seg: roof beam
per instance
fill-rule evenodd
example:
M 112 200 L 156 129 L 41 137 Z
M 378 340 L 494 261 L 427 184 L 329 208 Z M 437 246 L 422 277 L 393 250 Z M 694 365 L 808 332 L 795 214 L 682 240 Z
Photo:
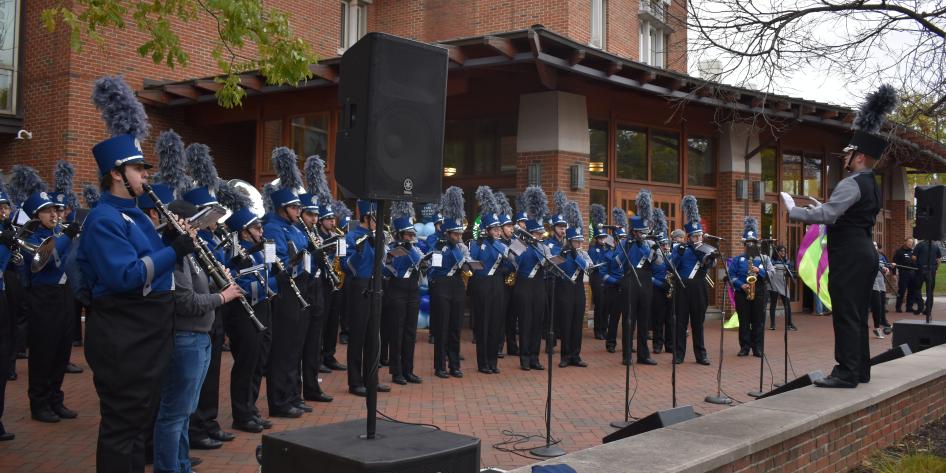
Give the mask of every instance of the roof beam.
M 329 66 L 318 64 L 313 64 L 309 66 L 310 72 L 317 77 L 319 77 L 331 82 L 336 83 L 338 82 L 338 72 Z
M 673 78 L 670 82 L 667 87 L 671 91 L 675 92 L 683 88 L 687 84 L 684 80 L 677 78 Z
M 838 117 L 839 113 L 837 111 L 833 110 L 824 110 L 821 114 L 821 118 L 824 119 L 834 119 L 834 118 Z
M 153 90 L 145 89 L 137 92 L 138 98 L 146 102 L 156 105 L 166 105 L 171 101 L 170 95 L 162 90 Z
M 579 49 L 572 52 L 570 56 L 568 61 L 571 66 L 578 64 L 583 61 L 586 55 L 586 51 L 582 49 Z
M 247 89 L 253 90 L 257 92 L 261 92 L 264 85 L 262 79 L 258 76 L 254 74 L 240 74 L 240 85 Z
M 485 36 L 483 39 L 485 45 L 489 47 L 510 59 L 514 57 L 518 51 L 509 39 L 492 36 Z
M 556 69 L 540 61 L 535 61 L 539 78 L 544 87 L 551 90 L 556 90 L 557 86 L 558 74 Z
M 462 66 L 466 59 L 466 57 L 460 46 L 440 45 L 447 49 L 448 55 L 449 60 L 457 64 Z
M 213 80 L 199 79 L 194 82 L 194 87 L 195 87 L 214 93 L 223 88 L 223 84 L 217 82 Z
M 186 98 L 195 101 L 201 96 L 200 92 L 191 85 L 177 84 L 164 85 L 163 90 L 173 95 Z
M 650 71 L 643 70 L 638 72 L 635 76 L 636 80 L 638 80 L 642 85 L 652 82 L 656 79 L 656 75 L 654 72 Z
M 609 61 L 607 68 L 607 75 L 612 76 L 620 72 L 623 68 L 623 64 L 618 61 Z

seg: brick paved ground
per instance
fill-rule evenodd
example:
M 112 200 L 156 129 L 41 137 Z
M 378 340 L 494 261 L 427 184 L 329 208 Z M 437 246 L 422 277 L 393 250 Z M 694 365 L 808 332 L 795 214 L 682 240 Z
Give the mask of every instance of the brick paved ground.
M 543 418 L 547 372 L 520 372 L 516 358 L 500 360 L 501 375 L 484 375 L 475 371 L 475 347 L 470 341 L 470 330 L 464 330 L 465 378 L 442 380 L 431 375 L 432 346 L 426 343 L 426 330 L 418 336 L 417 371 L 425 379 L 422 385 L 395 386 L 392 393 L 379 395 L 379 410 L 401 420 L 436 424 L 444 429 L 482 438 L 482 465 L 506 468 L 529 464 L 535 460 L 497 451 L 492 445 L 503 440 L 504 429 L 526 434 L 544 434 Z M 26 360 L 16 363 L 20 379 L 8 384 L 4 425 L 18 436 L 13 442 L 0 443 L 0 471 L 59 472 L 93 471 L 99 404 L 87 369 L 82 375 L 66 375 L 66 405 L 81 412 L 78 419 L 54 424 L 42 424 L 29 419 L 26 391 Z M 618 354 L 607 354 L 603 342 L 594 340 L 586 330 L 582 355 L 591 367 L 555 370 L 553 437 L 561 438 L 564 449 L 570 452 L 600 444 L 602 436 L 612 431 L 608 423 L 623 417 L 624 370 Z M 800 315 L 794 320 L 800 331 L 790 333 L 791 359 L 797 374 L 816 369 L 829 370 L 833 364 L 833 340 L 830 317 Z M 700 414 L 726 408 L 702 402 L 706 395 L 715 393 L 719 343 L 718 321 L 707 322 L 706 339 L 713 365 L 706 367 L 695 364 L 691 351 L 685 363 L 678 367 L 678 404 L 692 404 Z M 364 400 L 347 393 L 344 373 L 337 372 L 323 376 L 323 388 L 336 398 L 331 404 L 311 403 L 316 411 L 299 419 L 274 419 L 276 432 L 359 418 L 364 415 Z M 669 354 L 654 355 L 660 366 L 636 366 L 637 386 L 631 414 L 638 417 L 671 406 L 671 367 Z M 194 452 L 205 461 L 199 472 L 252 472 L 258 470 L 253 454 L 261 435 L 238 432 L 238 438 L 218 450 Z M 726 331 L 723 389 L 740 401 L 748 399 L 745 392 L 759 388 L 759 359 L 735 357 L 738 346 L 734 331 Z M 766 332 L 776 382 L 783 378 L 783 350 L 782 331 Z M 227 428 L 231 421 L 227 388 L 231 357 L 224 353 L 220 422 Z M 884 340 L 871 339 L 871 351 L 874 355 L 890 347 L 890 337 Z M 86 368 L 81 348 L 73 350 L 73 361 Z M 772 379 L 768 367 L 763 381 L 767 390 Z M 890 321 L 912 315 L 889 314 Z M 943 320 L 946 310 L 939 310 L 936 318 Z M 382 381 L 390 381 L 386 370 Z M 259 402 L 265 412 L 265 398 Z

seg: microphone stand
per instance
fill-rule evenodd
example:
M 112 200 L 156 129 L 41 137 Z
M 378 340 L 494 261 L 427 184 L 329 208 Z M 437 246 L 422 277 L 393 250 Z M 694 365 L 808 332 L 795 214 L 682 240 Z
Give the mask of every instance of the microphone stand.
M 731 286 L 731 279 L 728 264 L 720 249 L 720 255 L 719 259 L 724 262 L 726 274 L 723 283 L 723 293 L 722 312 L 720 328 L 719 364 L 717 376 L 717 392 L 715 396 L 711 395 L 705 397 L 704 401 L 708 403 L 723 405 L 729 405 L 733 403 L 732 399 L 722 393 L 721 385 L 724 357 L 724 338 L 726 317 L 728 313 L 727 309 L 728 293 L 726 290 L 727 286 Z
M 671 301 L 671 328 L 670 339 L 672 342 L 672 357 L 673 357 L 671 369 L 672 405 L 673 409 L 677 407 L 676 384 L 677 347 L 676 330 L 676 301 L 680 291 L 673 290 Z M 686 287 L 671 259 L 667 258 L 665 253 L 661 252 L 668 266 L 673 273 L 675 279 L 674 284 L 679 283 L 681 290 L 685 290 Z M 670 251 L 673 251 L 672 244 Z
M 359 437 L 370 440 L 376 438 L 378 372 L 380 360 L 380 320 L 382 301 L 382 260 L 385 253 L 384 248 L 385 241 L 383 226 L 380 222 L 385 222 L 384 207 L 384 200 L 374 200 L 376 207 L 376 228 L 374 234 L 374 254 L 372 279 L 369 284 L 370 306 L 364 346 L 362 367 L 352 367 L 348 369 L 356 369 L 363 368 L 366 387 L 367 428 L 365 435 Z
M 763 390 L 764 376 L 764 369 L 766 358 L 764 336 L 765 338 L 764 323 L 764 319 L 763 317 L 762 343 L 762 347 L 760 347 L 762 351 L 760 358 L 760 366 L 759 389 L 758 391 L 751 391 L 746 394 L 751 397 L 758 398 L 764 395 L 765 391 Z M 771 290 L 771 281 L 768 273 L 765 278 L 767 290 Z M 764 269 L 764 258 L 761 257 L 761 250 L 760 253 L 760 259 L 762 262 Z M 784 330 L 787 338 L 787 325 Z
M 777 384 L 774 386 L 781 387 L 788 383 L 789 348 L 789 334 L 787 313 L 783 314 L 784 319 L 784 382 L 781 386 Z M 795 276 L 790 267 L 787 260 L 784 261 L 784 269 L 787 273 L 786 284 L 786 292 L 788 292 L 789 284 L 790 282 L 794 282 Z M 815 293 L 815 297 L 819 297 L 819 295 Z M 771 260 L 771 254 L 770 256 L 770 262 Z
M 624 420 L 611 422 L 610 425 L 615 428 L 621 429 L 631 424 L 630 417 L 630 385 L 632 357 L 631 347 L 633 340 L 633 336 L 629 335 L 631 328 L 630 324 L 631 296 L 630 292 L 626 295 L 627 303 L 627 307 L 622 322 L 622 349 L 626 347 L 629 359 L 625 362 L 625 391 L 624 414 Z M 631 268 L 639 287 L 641 287 L 641 282 L 635 266 L 631 261 L 625 248 L 625 244 L 628 240 L 626 238 L 624 242 L 618 241 L 620 247 L 625 260 Z M 626 340 L 632 343 L 625 343 Z
M 554 291 L 548 291 L 549 281 L 555 281 L 548 277 L 546 284 L 548 301 L 547 308 L 549 312 L 548 323 L 547 341 L 546 345 L 548 370 L 547 385 L 547 398 L 545 414 L 546 433 L 544 446 L 534 448 L 529 452 L 533 455 L 546 458 L 562 456 L 566 452 L 556 443 L 552 443 L 551 430 L 552 408 L 553 347 L 549 342 L 554 340 L 554 329 L 553 325 L 554 311 Z M 543 260 L 542 264 L 547 268 L 551 268 L 558 276 L 568 279 L 564 272 L 550 260 L 546 252 L 539 248 L 539 241 L 527 233 L 529 239 L 522 239 L 539 254 Z M 517 232 L 526 233 L 517 228 Z

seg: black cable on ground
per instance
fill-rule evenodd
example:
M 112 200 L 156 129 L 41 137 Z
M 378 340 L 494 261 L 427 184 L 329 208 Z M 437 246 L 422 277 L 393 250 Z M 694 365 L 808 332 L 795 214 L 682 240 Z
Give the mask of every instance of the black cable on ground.
M 524 458 L 536 460 L 546 460 L 543 458 L 534 456 L 529 453 L 532 449 L 545 444 L 546 440 L 545 436 L 540 434 L 527 435 L 518 433 L 508 429 L 504 429 L 501 434 L 508 438 L 491 446 L 501 452 L 514 454 Z M 542 441 L 542 445 L 522 446 L 522 445 L 535 440 Z M 562 440 L 553 438 L 549 444 L 554 445 L 559 444 Z
M 418 423 L 403 421 L 398 420 L 392 417 L 385 414 L 379 410 L 376 410 L 377 414 L 384 418 L 386 420 L 390 422 L 406 425 L 421 426 L 430 427 L 436 430 L 443 430 L 438 426 L 433 424 L 423 423 Z

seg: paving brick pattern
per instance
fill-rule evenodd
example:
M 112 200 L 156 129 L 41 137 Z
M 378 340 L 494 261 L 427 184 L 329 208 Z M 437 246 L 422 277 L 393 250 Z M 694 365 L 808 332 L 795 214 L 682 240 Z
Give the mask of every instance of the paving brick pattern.
M 475 370 L 475 347 L 470 341 L 470 330 L 465 328 L 463 347 L 465 378 L 442 380 L 432 376 L 433 347 L 426 342 L 426 330 L 420 330 L 416 357 L 417 373 L 425 378 L 423 385 L 393 386 L 392 393 L 379 395 L 379 410 L 400 420 L 435 424 L 446 430 L 481 437 L 482 465 L 509 468 L 534 463 L 532 459 L 498 451 L 491 446 L 504 439 L 503 430 L 526 434 L 543 434 L 547 371 L 520 372 L 516 358 L 500 360 L 501 375 L 483 375 Z M 98 417 L 98 402 L 88 369 L 82 374 L 65 376 L 66 405 L 80 412 L 79 419 L 47 425 L 28 419 L 26 360 L 17 361 L 18 380 L 7 384 L 7 406 L 3 422 L 17 437 L 14 441 L 0 443 L 0 472 L 84 472 L 93 470 Z M 624 372 L 619 355 L 606 353 L 603 341 L 595 341 L 586 329 L 582 356 L 591 367 L 559 369 L 555 366 L 553 437 L 560 438 L 562 447 L 570 452 L 600 444 L 603 435 L 612 432 L 609 422 L 623 418 Z M 794 320 L 800 331 L 790 333 L 791 360 L 796 374 L 816 369 L 828 371 L 833 364 L 833 336 L 830 317 L 799 315 Z M 704 396 L 715 393 L 719 344 L 719 321 L 707 321 L 706 338 L 713 366 L 703 367 L 694 362 L 691 348 L 685 363 L 677 367 L 678 404 L 692 404 L 699 413 L 709 413 L 726 407 L 703 403 Z M 348 394 L 344 372 L 323 375 L 323 388 L 336 399 L 330 404 L 310 403 L 316 411 L 299 419 L 274 419 L 274 431 L 284 431 L 364 417 L 364 399 Z M 659 366 L 636 365 L 631 415 L 640 416 L 671 406 L 671 373 L 670 354 L 655 355 Z M 205 461 L 197 470 L 203 472 L 257 472 L 254 451 L 262 436 L 239 432 L 237 439 L 218 450 L 191 452 Z M 759 358 L 737 358 L 738 345 L 735 332 L 726 330 L 723 389 L 737 400 L 749 400 L 746 392 L 759 388 Z M 777 382 L 783 378 L 783 345 L 782 331 L 766 331 L 768 347 Z M 233 360 L 224 353 L 222 382 L 220 423 L 227 429 L 231 422 L 228 389 L 229 370 Z M 890 348 L 890 339 L 870 341 L 872 355 Z M 73 361 L 87 368 L 81 347 L 73 350 Z M 768 366 L 763 377 L 766 390 L 772 381 Z M 390 381 L 386 369 L 382 369 L 382 382 Z M 910 315 L 888 314 L 893 321 Z M 344 345 L 340 345 L 340 359 L 344 360 Z M 265 414 L 265 397 L 259 404 Z M 942 319 L 945 311 L 938 311 L 937 318 Z M 538 438 L 529 445 L 539 445 Z

